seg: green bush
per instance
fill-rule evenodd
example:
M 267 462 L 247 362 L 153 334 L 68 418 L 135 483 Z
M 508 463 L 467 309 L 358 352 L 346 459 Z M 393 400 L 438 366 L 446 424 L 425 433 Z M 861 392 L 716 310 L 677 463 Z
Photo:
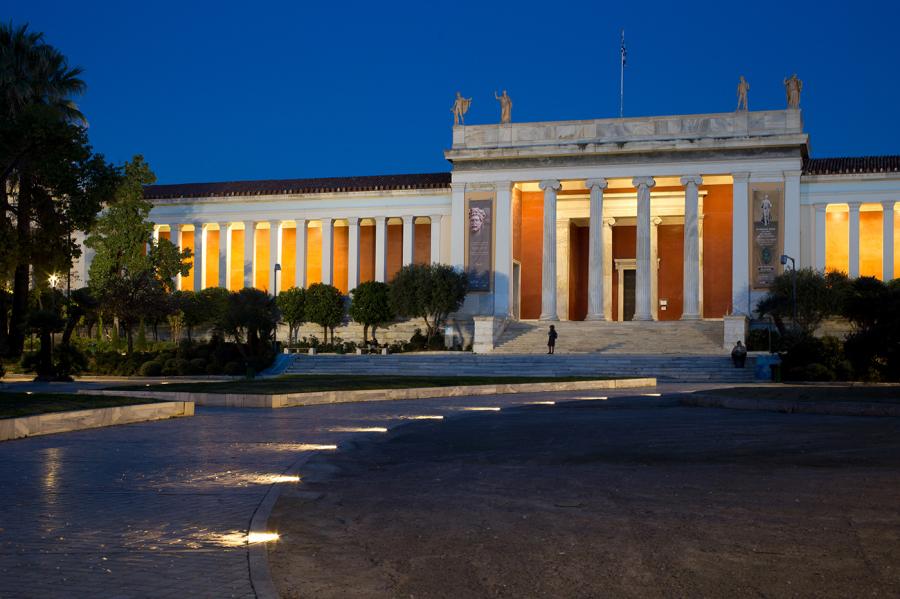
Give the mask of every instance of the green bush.
M 207 361 L 202 358 L 195 358 L 188 361 L 187 374 L 192 375 L 200 375 L 206 373 Z
M 224 375 L 234 376 L 238 376 L 244 374 L 245 370 L 239 362 L 233 361 L 225 364 L 223 371 Z
M 141 376 L 150 377 L 156 377 L 162 375 L 163 366 L 160 362 L 153 360 L 145 362 L 141 366 L 139 372 Z
M 818 363 L 811 363 L 801 366 L 792 368 L 786 371 L 785 376 L 787 380 L 799 381 L 828 382 L 836 380 L 834 371 L 823 365 Z

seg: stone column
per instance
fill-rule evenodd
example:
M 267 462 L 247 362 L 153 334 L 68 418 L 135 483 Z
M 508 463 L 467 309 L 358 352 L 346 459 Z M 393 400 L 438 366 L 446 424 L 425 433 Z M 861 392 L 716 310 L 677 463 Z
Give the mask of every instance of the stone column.
M 194 239 L 193 262 L 192 266 L 193 276 L 194 292 L 200 292 L 205 286 L 206 260 L 206 251 L 205 253 L 206 235 L 203 223 L 199 222 L 194 222 Z
M 269 256 L 268 293 L 274 296 L 278 295 L 278 280 L 281 276 L 276 276 L 275 265 L 280 264 L 279 245 L 278 238 L 280 234 L 280 221 L 269 221 Z
M 801 251 L 800 194 L 800 181 L 801 171 L 785 171 L 784 204 L 784 230 L 783 235 L 784 253 L 797 261 L 798 269 L 801 265 Z
M 243 258 L 244 262 L 244 288 L 252 288 L 255 283 L 255 238 L 256 222 L 252 221 L 244 221 L 244 254 Z
M 229 287 L 231 256 L 232 252 L 229 225 L 226 221 L 218 223 L 219 231 L 218 254 L 218 286 L 224 289 L 228 289 Z
M 322 282 L 329 285 L 333 284 L 333 218 L 320 218 L 321 228 L 321 241 L 322 245 L 321 260 L 321 276 Z
M 849 203 L 849 244 L 848 248 L 849 262 L 849 274 L 850 278 L 855 278 L 859 277 L 860 265 L 860 241 L 859 237 L 860 231 L 860 204 L 856 203 Z
M 658 228 L 662 223 L 661 217 L 651 217 L 651 257 L 650 261 L 651 283 L 651 313 L 653 320 L 659 320 L 658 312 L 659 308 L 658 280 L 659 263 L 658 240 Z
M 299 288 L 305 288 L 307 285 L 306 273 L 307 275 L 307 221 L 304 219 L 295 219 L 295 286 Z
M 499 318 L 508 318 L 510 313 L 512 282 L 512 199 L 511 195 L 512 185 L 510 181 L 500 181 L 495 183 L 496 189 L 496 202 L 494 227 L 496 238 L 494 253 L 494 279 L 493 283 L 494 295 L 494 307 L 493 314 Z
M 603 220 L 602 238 L 604 258 L 602 268 L 602 276 L 604 281 L 602 298 L 603 304 L 603 313 L 605 320 L 612 321 L 612 280 L 613 262 L 612 258 L 613 226 L 616 222 L 614 218 L 608 218 Z
M 698 175 L 689 175 L 681 178 L 681 183 L 685 188 L 684 224 L 683 307 L 682 320 L 700 320 L 700 241 L 699 218 L 699 197 L 698 186 L 702 184 L 702 177 Z
M 651 225 L 651 190 L 656 181 L 651 177 L 635 177 L 632 184 L 637 190 L 636 272 L 636 303 L 634 321 L 649 321 L 653 319 L 652 312 L 652 304 Z
M 183 249 L 182 229 L 182 225 L 178 224 L 172 224 L 170 227 L 170 235 L 169 240 L 175 245 L 179 252 Z M 175 281 L 175 289 L 182 290 L 182 275 L 178 274 Z
M 894 208 L 895 202 L 892 200 L 882 202 L 883 212 L 883 258 L 882 279 L 886 282 L 891 280 L 895 277 L 894 268 Z
M 347 259 L 348 267 L 348 291 L 355 289 L 359 283 L 359 217 L 347 217 L 348 227 L 348 255 Z
M 403 224 L 402 237 L 402 265 L 405 266 L 413 263 L 414 259 L 415 235 L 415 216 L 406 215 L 402 217 Z
M 816 270 L 820 272 L 825 272 L 826 240 L 826 216 L 827 204 L 814 205 L 815 215 L 815 248 L 814 265 Z
M 451 265 L 461 271 L 465 269 L 465 240 L 466 239 L 465 230 L 466 217 L 465 210 L 465 183 L 451 183 L 451 229 L 450 233 L 451 243 Z
M 386 270 L 387 266 L 386 255 L 387 244 L 386 217 L 378 215 L 375 219 L 375 274 L 374 272 L 375 281 L 382 282 L 387 282 Z
M 543 180 L 539 185 L 544 192 L 542 275 L 542 308 L 540 320 L 551 321 L 558 320 L 557 307 L 556 239 L 556 212 L 557 192 L 561 187 L 559 180 Z
M 431 227 L 430 228 L 430 262 L 433 264 L 441 263 L 441 237 L 442 215 L 432 215 L 430 218 Z
M 606 226 L 603 217 L 603 193 L 607 186 L 607 180 L 602 178 L 586 180 L 585 185 L 590 191 L 589 226 L 588 310 L 585 320 L 606 320 L 605 297 L 605 262 L 612 257 L 605 252 L 604 230 Z
M 733 173 L 733 180 L 732 248 L 732 315 L 738 315 L 749 316 L 750 311 L 749 300 L 749 281 L 750 277 L 749 260 L 749 208 L 748 187 L 749 173 Z

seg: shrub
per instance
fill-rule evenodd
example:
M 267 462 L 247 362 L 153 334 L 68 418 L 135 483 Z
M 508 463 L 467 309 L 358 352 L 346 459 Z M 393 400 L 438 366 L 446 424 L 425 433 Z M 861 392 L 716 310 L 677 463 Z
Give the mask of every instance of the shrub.
M 189 361 L 188 369 L 188 374 L 193 375 L 197 375 L 204 374 L 206 371 L 207 362 L 202 358 L 194 358 Z
M 435 264 L 412 264 L 402 268 L 390 286 L 390 295 L 391 305 L 399 316 L 423 318 L 426 326 L 426 335 L 430 340 L 450 313 L 457 311 L 463 304 L 468 288 L 468 276 L 447 265 Z
M 328 342 L 328 332 L 330 328 L 333 337 L 333 329 L 344 320 L 344 302 L 339 290 L 334 286 L 322 283 L 315 283 L 307 289 L 305 297 L 305 310 L 306 320 L 323 327 L 324 333 L 324 341 Z
M 141 376 L 148 377 L 156 377 L 162 375 L 163 366 L 160 362 L 153 360 L 142 363 L 139 372 Z
M 824 365 L 817 363 L 811 363 L 801 366 L 792 368 L 786 371 L 785 376 L 786 380 L 801 381 L 826 382 L 835 381 L 835 373 Z
M 225 364 L 223 370 L 223 374 L 231 376 L 236 376 L 244 374 L 244 369 L 239 362 L 233 361 Z

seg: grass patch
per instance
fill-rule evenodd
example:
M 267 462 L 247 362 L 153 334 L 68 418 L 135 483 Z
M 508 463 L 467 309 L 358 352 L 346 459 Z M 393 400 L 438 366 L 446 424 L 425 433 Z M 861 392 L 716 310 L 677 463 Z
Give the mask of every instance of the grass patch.
M 152 403 L 156 403 L 156 400 L 140 398 L 41 393 L 30 394 L 22 393 L 0 393 L 0 419 L 22 417 L 48 413 Z
M 774 387 L 742 387 L 700 392 L 701 395 L 711 395 L 736 398 L 798 401 L 837 401 L 860 402 L 900 403 L 900 385 L 882 386 L 847 385 L 833 384 L 824 384 L 820 385 L 789 385 Z
M 605 380 L 610 377 L 543 377 L 499 376 L 405 376 L 383 375 L 290 375 L 269 379 L 243 380 L 219 382 L 178 383 L 162 385 L 115 387 L 119 389 L 153 391 L 182 391 L 200 393 L 233 393 L 266 395 L 308 392 L 437 387 L 468 385 L 515 384 L 596 380 Z

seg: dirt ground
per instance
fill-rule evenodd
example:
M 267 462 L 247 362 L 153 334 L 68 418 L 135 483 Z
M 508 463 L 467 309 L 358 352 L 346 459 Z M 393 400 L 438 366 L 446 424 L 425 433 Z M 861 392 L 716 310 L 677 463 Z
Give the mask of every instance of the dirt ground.
M 534 406 L 411 424 L 310 463 L 301 473 L 304 482 L 281 496 L 269 523 L 282 537 L 269 551 L 272 575 L 282 597 L 465 597 L 875 597 L 900 595 L 900 418 L 838 417 L 680 407 L 666 396 Z

